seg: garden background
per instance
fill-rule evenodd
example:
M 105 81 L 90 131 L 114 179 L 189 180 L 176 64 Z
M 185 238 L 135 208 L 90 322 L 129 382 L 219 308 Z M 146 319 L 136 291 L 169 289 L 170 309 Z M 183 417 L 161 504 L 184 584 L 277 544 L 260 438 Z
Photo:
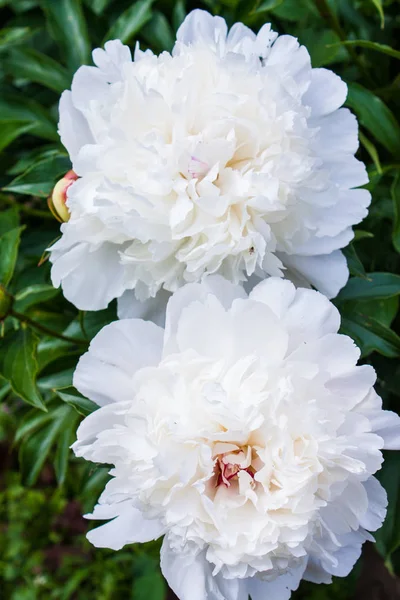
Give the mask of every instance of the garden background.
M 368 218 L 356 228 L 355 239 L 345 251 L 352 277 L 335 302 L 342 314 L 342 331 L 352 337 L 361 348 L 363 361 L 372 364 L 379 374 L 377 387 L 387 409 L 400 411 L 400 317 L 398 312 L 400 288 L 400 145 L 399 105 L 400 97 L 400 2 L 396 0 L 227 0 L 198 2 L 165 0 L 0 0 L 0 339 L 0 599 L 5 600 L 90 599 L 161 600 L 172 597 L 159 572 L 158 543 L 127 547 L 118 553 L 92 548 L 84 537 L 89 525 L 80 515 L 91 510 L 108 477 L 107 470 L 74 458 L 69 448 L 81 417 L 94 407 L 71 387 L 73 369 L 91 339 L 101 327 L 116 318 L 115 302 L 99 313 L 80 313 L 51 286 L 45 249 L 59 236 L 59 225 L 48 209 L 46 200 L 57 181 L 72 167 L 57 135 L 57 102 L 62 91 L 70 86 L 72 75 L 81 64 L 91 64 L 90 50 L 118 37 L 133 48 L 136 41 L 156 52 L 172 49 L 175 32 L 188 10 L 199 7 L 224 16 L 230 25 L 239 20 L 256 30 L 269 21 L 276 32 L 292 34 L 308 47 L 314 67 L 329 66 L 349 84 L 348 105 L 360 121 L 360 157 L 368 166 L 372 204 Z M 379 477 L 390 496 L 386 523 L 376 536 L 376 546 L 367 543 L 362 558 L 349 578 L 337 579 L 331 586 L 303 584 L 293 597 L 299 600 L 396 599 L 400 593 L 400 517 L 400 453 L 389 453 Z

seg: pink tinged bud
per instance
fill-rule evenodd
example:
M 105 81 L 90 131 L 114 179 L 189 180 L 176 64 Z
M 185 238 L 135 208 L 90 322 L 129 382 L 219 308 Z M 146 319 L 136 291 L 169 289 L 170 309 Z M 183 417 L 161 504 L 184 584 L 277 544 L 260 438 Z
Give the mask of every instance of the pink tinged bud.
M 48 199 L 48 206 L 54 217 L 60 222 L 68 222 L 70 215 L 66 205 L 67 195 L 67 190 L 78 177 L 74 171 L 72 169 L 66 173 L 64 177 L 58 181 L 53 190 L 51 195 Z

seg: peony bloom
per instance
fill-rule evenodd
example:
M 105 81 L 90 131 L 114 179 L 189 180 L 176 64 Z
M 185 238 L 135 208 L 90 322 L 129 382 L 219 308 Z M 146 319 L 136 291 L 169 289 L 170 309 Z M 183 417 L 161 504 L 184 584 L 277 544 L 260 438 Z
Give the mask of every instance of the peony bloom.
M 161 555 L 161 568 L 169 584 L 181 600 L 248 600 L 287 600 L 302 578 L 316 583 L 330 583 L 332 575 L 347 576 L 360 554 L 362 543 L 383 523 L 387 502 L 385 492 L 373 475 L 382 465 L 382 448 L 400 448 L 400 419 L 394 413 L 382 410 L 381 400 L 374 391 L 375 371 L 368 365 L 356 366 L 360 353 L 350 338 L 338 334 L 339 313 L 326 297 L 315 291 L 295 287 L 290 281 L 272 277 L 258 284 L 247 298 L 243 289 L 215 274 L 199 284 L 188 284 L 171 296 L 168 304 L 165 329 L 140 319 L 120 320 L 105 327 L 92 341 L 89 352 L 80 359 L 74 378 L 75 387 L 101 407 L 82 422 L 73 451 L 87 460 L 114 465 L 110 479 L 90 519 L 114 519 L 87 534 L 92 544 L 117 550 L 128 544 L 155 539 L 165 534 Z
M 124 295 L 122 314 L 138 300 L 151 302 L 133 310 L 133 316 L 152 309 L 151 299 L 163 300 L 185 283 L 199 281 L 205 273 L 219 273 L 236 284 L 250 277 L 287 276 L 307 288 L 310 284 L 332 298 L 349 278 L 345 259 L 340 251 L 353 237 L 352 226 L 364 219 L 370 200 L 369 191 L 354 188 L 368 182 L 364 165 L 353 157 L 358 147 L 357 119 L 343 107 L 348 87 L 336 74 L 324 69 L 312 69 L 308 52 L 292 36 L 279 36 L 265 24 L 257 35 L 239 22 L 228 32 L 225 20 L 197 9 L 188 15 L 178 32 L 172 55 L 164 51 L 159 57 L 136 46 L 133 62 L 129 48 L 116 39 L 92 53 L 96 67 L 82 66 L 73 77 L 72 88 L 61 96 L 59 131 L 79 179 L 68 190 L 69 222 L 61 225 L 62 237 L 51 249 L 53 285 L 62 285 L 65 296 L 81 310 L 103 309 L 113 299 Z

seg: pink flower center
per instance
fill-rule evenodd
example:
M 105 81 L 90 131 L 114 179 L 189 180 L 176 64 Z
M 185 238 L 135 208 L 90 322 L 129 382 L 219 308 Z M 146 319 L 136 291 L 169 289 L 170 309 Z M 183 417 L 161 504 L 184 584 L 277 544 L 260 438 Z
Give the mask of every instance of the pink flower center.
M 216 476 L 215 486 L 223 485 L 227 487 L 231 486 L 231 481 L 236 479 L 238 475 L 241 471 L 244 471 L 250 475 L 254 480 L 255 470 L 251 463 L 252 461 L 252 451 L 250 446 L 239 447 L 233 444 L 222 443 L 220 442 L 215 445 L 214 451 L 215 463 L 214 471 Z M 220 450 L 226 450 L 226 452 L 217 452 Z

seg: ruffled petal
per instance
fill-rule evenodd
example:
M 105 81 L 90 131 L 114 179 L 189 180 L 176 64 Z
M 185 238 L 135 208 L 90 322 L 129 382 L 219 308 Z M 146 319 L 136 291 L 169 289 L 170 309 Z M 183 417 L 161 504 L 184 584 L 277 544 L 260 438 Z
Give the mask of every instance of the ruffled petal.
M 106 519 L 113 518 L 113 520 L 88 532 L 87 538 L 96 548 L 109 548 L 113 550 L 119 550 L 128 544 L 137 543 L 145 543 L 159 538 L 165 532 L 160 522 L 154 519 L 145 519 L 140 511 L 133 507 L 129 501 L 125 501 L 120 503 L 111 505 L 97 505 L 92 513 L 84 516 L 88 519 Z
M 137 319 L 113 322 L 102 329 L 91 342 L 89 351 L 80 358 L 74 376 L 73 384 L 81 393 L 95 402 L 100 406 L 117 401 L 123 401 L 132 399 L 132 378 L 136 371 L 144 367 L 157 365 L 161 358 L 164 330 L 153 323 Z M 109 348 L 114 348 L 111 354 Z
M 177 34 L 177 43 L 173 51 L 175 53 L 180 44 L 187 45 L 192 45 L 201 42 L 216 49 L 220 43 L 225 43 L 228 30 L 226 22 L 222 17 L 212 15 L 204 10 L 197 9 L 190 12 L 178 29 Z
M 72 96 L 70 91 L 64 91 L 60 98 L 59 109 L 59 118 L 58 131 L 62 143 L 68 152 L 72 163 L 75 161 L 80 150 L 84 145 L 93 143 L 93 137 L 86 119 L 80 111 L 76 109 L 72 102 Z
M 306 93 L 303 98 L 304 103 L 309 105 L 312 110 L 312 117 L 324 116 L 333 112 L 342 106 L 346 99 L 347 93 L 347 85 L 340 77 L 331 71 L 323 68 L 314 68 L 311 72 L 311 83 Z
M 329 298 L 334 298 L 344 286 L 348 280 L 349 274 L 346 259 L 341 251 L 337 250 L 329 254 L 314 256 L 303 256 L 291 255 L 280 253 L 279 256 L 284 264 L 311 283 L 314 287 Z
M 256 576 L 246 580 L 248 591 L 252 600 L 289 600 L 293 590 L 294 591 L 297 589 L 299 585 L 306 567 L 306 560 L 302 560 L 297 568 L 292 569 L 287 573 L 276 578 L 270 581 L 264 581 Z
M 95 249 L 88 243 L 82 241 L 65 252 L 53 251 L 50 259 L 53 264 L 51 272 L 51 276 L 54 287 L 62 286 L 64 296 L 80 310 L 100 310 L 106 308 L 111 300 L 122 295 L 125 289 L 124 280 L 124 267 L 120 263 L 117 244 L 105 243 Z
M 229 309 L 236 298 L 246 298 L 246 294 L 243 288 L 230 282 L 219 275 L 213 275 L 205 278 L 202 284 L 188 284 L 173 294 L 168 303 L 166 314 L 165 339 L 165 352 L 170 352 L 174 351 L 174 338 L 177 332 L 178 323 L 183 310 L 192 303 L 197 301 L 204 302 L 209 294 L 214 295 L 225 309 Z
M 167 535 L 164 539 L 161 551 L 161 570 L 169 585 L 180 600 L 247 600 L 247 593 L 245 580 L 231 579 L 224 579 L 221 574 L 213 577 L 212 572 L 213 566 L 206 560 L 204 552 L 190 551 L 187 547 L 181 551 L 172 549 Z
M 168 301 L 171 296 L 171 293 L 161 289 L 154 298 L 149 298 L 143 301 L 137 299 L 134 290 L 126 290 L 123 294 L 117 301 L 117 311 L 119 319 L 127 319 L 138 318 L 147 321 L 151 321 L 160 326 L 165 327 L 166 309 Z

